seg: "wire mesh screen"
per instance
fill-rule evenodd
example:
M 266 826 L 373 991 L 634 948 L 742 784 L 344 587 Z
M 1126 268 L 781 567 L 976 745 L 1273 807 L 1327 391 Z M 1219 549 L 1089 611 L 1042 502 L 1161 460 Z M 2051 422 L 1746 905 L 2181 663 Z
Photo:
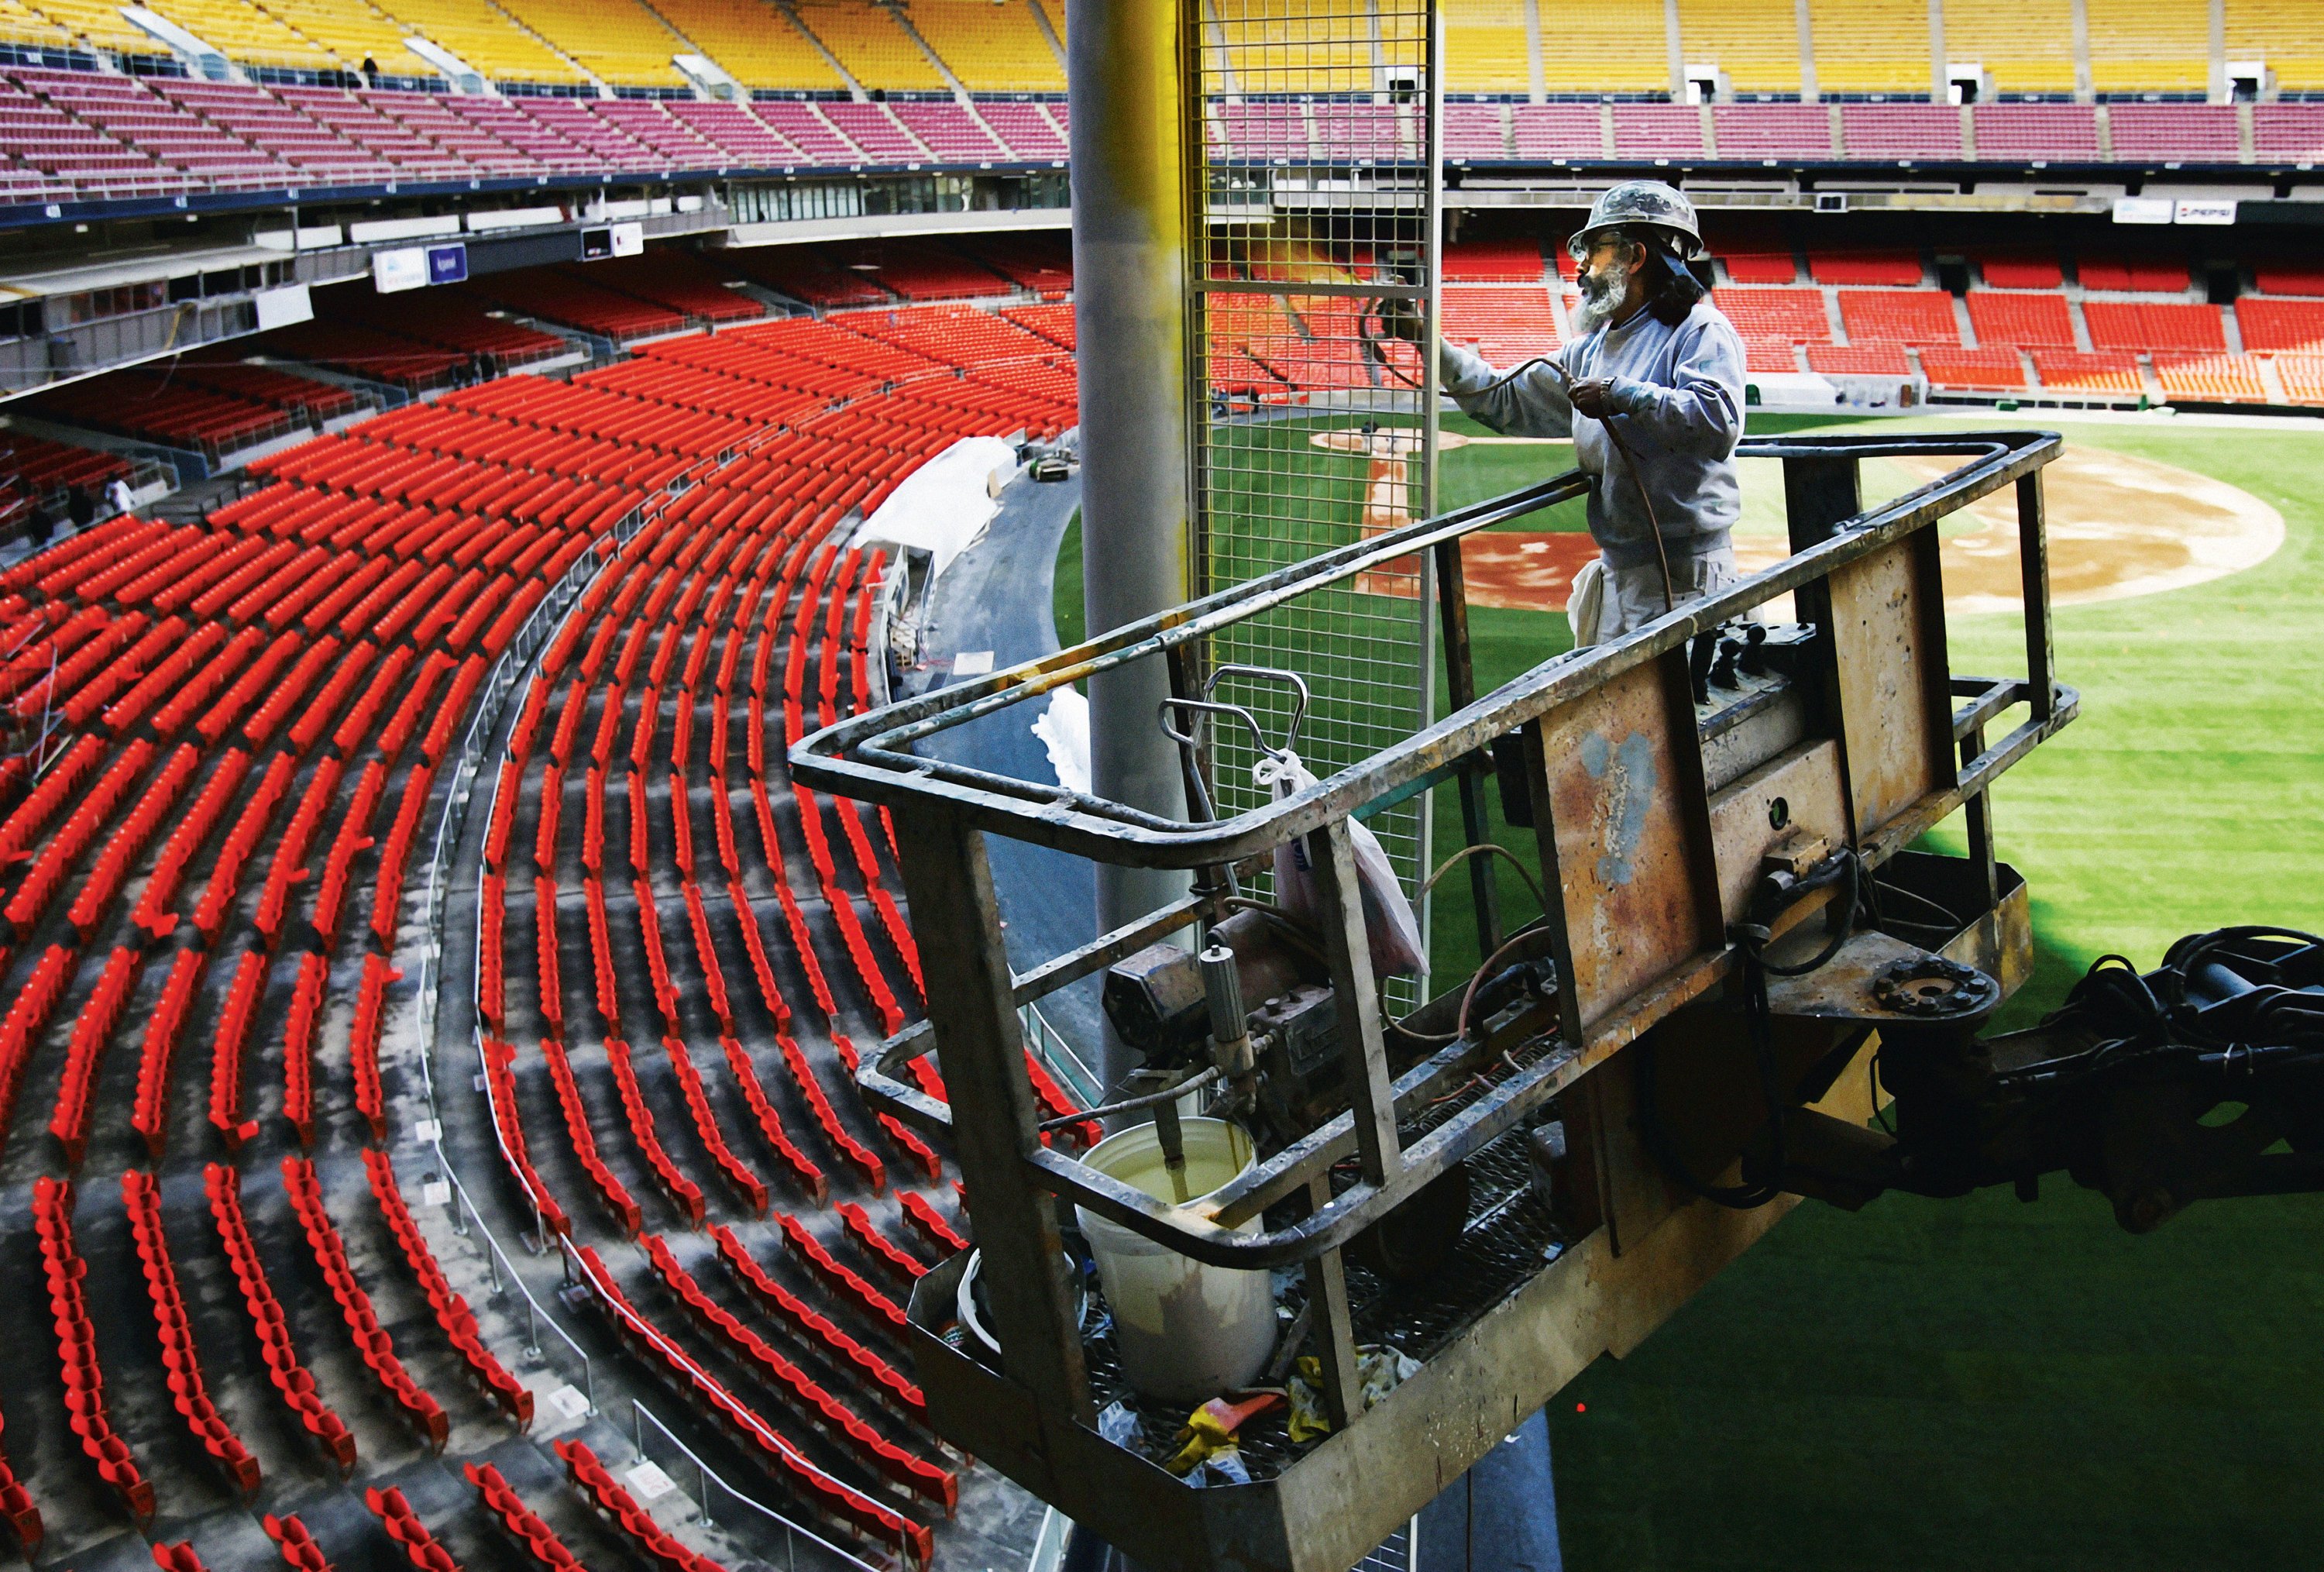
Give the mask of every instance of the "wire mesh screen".
M 1436 453 L 1434 369 L 1407 339 L 1431 340 L 1436 318 L 1440 119 L 1436 0 L 1191 0 L 1188 8 L 1192 206 L 1189 326 L 1196 441 L 1197 568 L 1204 592 L 1226 587 L 1433 512 Z M 1426 721 L 1433 694 L 1432 576 L 1417 557 L 1227 630 L 1205 653 L 1211 669 L 1235 663 L 1296 670 L 1307 680 L 1314 700 L 1296 744 L 1305 763 L 1323 776 L 1410 734 Z M 1220 730 L 1211 756 L 1213 788 L 1223 813 L 1262 801 L 1252 738 Z M 1370 820 L 1410 890 L 1416 892 L 1427 850 L 1425 802 L 1416 800 Z M 1252 707 L 1279 745 L 1290 726 L 1294 698 L 1286 685 L 1227 676 L 1216 695 Z

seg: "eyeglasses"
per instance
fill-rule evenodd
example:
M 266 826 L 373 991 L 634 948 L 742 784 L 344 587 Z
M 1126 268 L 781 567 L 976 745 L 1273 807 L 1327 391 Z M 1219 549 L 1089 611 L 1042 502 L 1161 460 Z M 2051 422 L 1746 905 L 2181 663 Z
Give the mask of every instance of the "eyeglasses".
M 1618 246 L 1619 237 L 1612 233 L 1600 231 L 1592 233 L 1578 234 L 1568 238 L 1563 248 L 1571 259 L 1577 263 L 1587 263 L 1600 249 Z

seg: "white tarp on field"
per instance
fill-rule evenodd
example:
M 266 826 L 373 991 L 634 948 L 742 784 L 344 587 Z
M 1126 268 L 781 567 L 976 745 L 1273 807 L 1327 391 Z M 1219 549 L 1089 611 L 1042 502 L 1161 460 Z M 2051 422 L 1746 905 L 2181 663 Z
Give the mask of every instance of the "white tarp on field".
M 1030 726 L 1033 735 L 1043 743 L 1060 784 L 1085 794 L 1091 790 L 1091 742 L 1089 707 L 1086 698 L 1070 685 L 1053 690 L 1050 703 Z
M 916 469 L 854 532 L 852 544 L 884 541 L 927 550 L 932 557 L 931 573 L 940 576 L 960 551 L 974 541 L 999 510 L 989 483 L 995 469 L 1014 470 L 1017 461 L 1015 447 L 999 438 L 963 438 Z

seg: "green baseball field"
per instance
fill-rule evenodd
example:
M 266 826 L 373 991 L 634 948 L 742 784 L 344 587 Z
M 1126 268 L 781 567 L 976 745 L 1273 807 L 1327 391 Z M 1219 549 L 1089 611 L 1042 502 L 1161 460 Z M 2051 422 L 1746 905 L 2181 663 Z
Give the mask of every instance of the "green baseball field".
M 2308 1567 L 2324 1557 L 2324 1197 L 2204 1204 L 2144 1238 L 2120 1232 L 2105 1200 L 2053 1178 L 2034 1205 L 2000 1192 L 1950 1203 L 1887 1197 L 1856 1216 L 1806 1203 L 1625 1361 L 1600 1360 L 1552 1406 L 1562 1541 L 1573 1572 L 1894 1568 L 2097 1569 Z M 2264 560 L 2209 581 L 2060 606 L 2055 617 L 2059 676 L 2082 692 L 2080 719 L 2006 777 L 1995 794 L 2000 849 L 2031 884 L 2040 965 L 2009 1019 L 2030 1021 L 2109 950 L 2147 966 L 2180 934 L 2239 922 L 2324 929 L 2324 430 L 2158 421 L 2065 424 L 2069 447 L 2130 476 L 2104 499 L 2127 527 L 2080 544 L 2085 576 L 2168 584 L 2144 570 L 2192 506 L 2158 464 L 2227 484 L 2282 515 L 2282 542 Z M 1561 615 L 1486 608 L 1472 614 L 1480 688 L 1496 684 L 1568 646 Z M 1504 491 L 1569 463 L 1564 448 L 1475 444 L 1446 455 L 1438 499 L 1445 507 Z M 2024 669 L 2015 615 L 1956 610 L 1948 617 L 1955 670 L 2012 675 Z M 1773 551 L 1780 541 L 1780 481 L 1749 475 L 1741 547 Z M 1447 965 L 1475 949 L 1458 874 L 1435 906 L 1435 952 Z M 1059 562 L 1060 633 L 1079 634 L 1078 535 Z M 1761 418 L 1754 432 L 1831 427 L 1828 420 Z M 1441 793 L 1439 841 L 1458 844 L 1454 804 Z M 1532 910 L 1514 875 L 1500 885 L 1506 913 Z M 1901 489 L 1912 476 L 1867 474 L 1868 493 Z M 1308 427 L 1286 429 L 1285 443 L 1309 451 Z M 1502 830 L 1522 856 L 1526 832 Z M 1577 509 L 1552 527 L 1582 528 Z

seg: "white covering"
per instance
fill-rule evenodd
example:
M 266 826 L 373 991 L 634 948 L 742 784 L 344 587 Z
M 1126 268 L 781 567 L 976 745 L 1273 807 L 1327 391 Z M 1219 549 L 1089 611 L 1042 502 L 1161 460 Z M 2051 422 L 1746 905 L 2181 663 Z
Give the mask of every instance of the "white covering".
M 1066 685 L 1052 691 L 1051 700 L 1029 729 L 1045 745 L 1060 784 L 1085 794 L 1091 790 L 1091 735 L 1088 701 L 1077 689 Z
M 930 550 L 933 574 L 940 576 L 960 552 L 978 537 L 999 509 L 988 488 L 994 469 L 1016 467 L 1016 452 L 1011 444 L 994 437 L 959 439 L 914 471 L 854 532 L 852 544 L 884 541 Z

